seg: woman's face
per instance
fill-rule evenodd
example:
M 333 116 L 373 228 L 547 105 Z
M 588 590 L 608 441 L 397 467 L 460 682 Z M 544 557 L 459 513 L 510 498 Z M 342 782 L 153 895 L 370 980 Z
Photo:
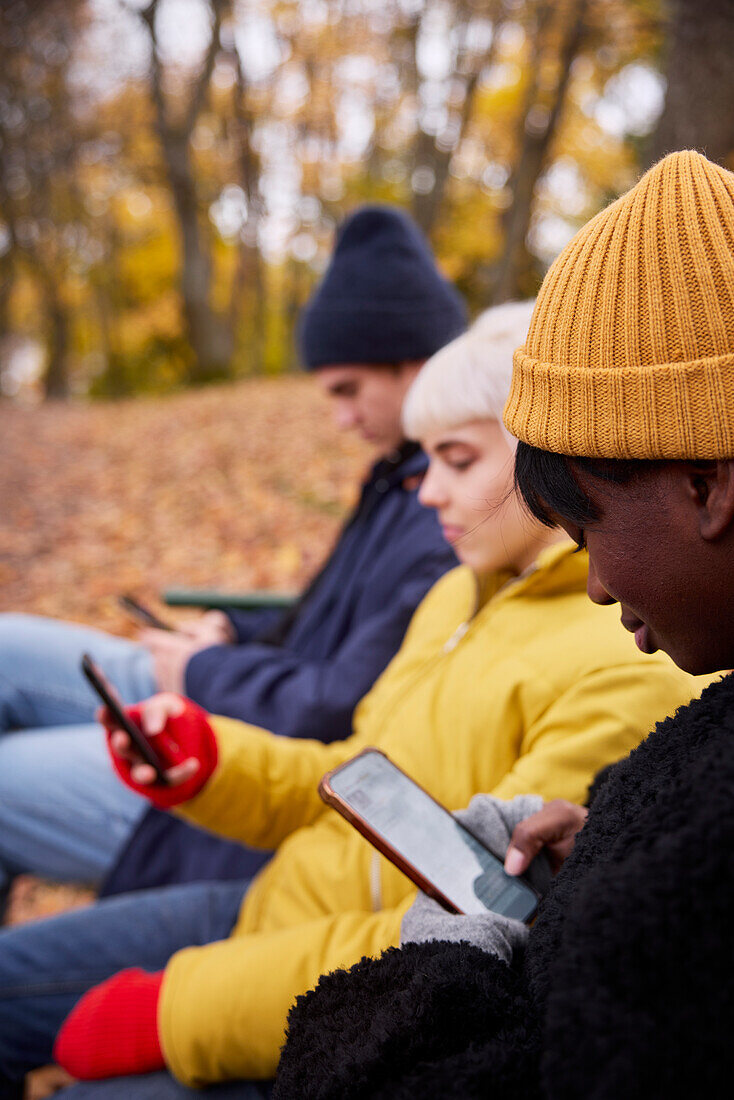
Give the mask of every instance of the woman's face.
M 493 420 L 477 420 L 456 428 L 431 431 L 420 440 L 430 460 L 419 494 L 422 505 L 435 509 L 445 537 L 461 560 L 482 575 L 505 567 L 520 572 L 535 559 L 538 551 L 538 531 L 523 509 L 513 489 L 513 451 L 499 424 Z

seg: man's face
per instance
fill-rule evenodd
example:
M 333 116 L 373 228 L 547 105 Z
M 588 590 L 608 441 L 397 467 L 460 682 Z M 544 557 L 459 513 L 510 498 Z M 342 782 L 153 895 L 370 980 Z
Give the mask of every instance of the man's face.
M 588 594 L 596 604 L 620 603 L 622 624 L 634 634 L 638 647 L 647 654 L 664 649 L 680 668 L 694 674 L 715 672 L 734 666 L 734 585 L 731 580 L 732 535 L 710 540 L 702 535 L 702 500 L 697 499 L 696 480 L 686 463 L 670 463 L 624 485 L 604 482 L 576 469 L 574 473 L 579 485 L 599 507 L 602 518 L 581 529 L 561 522 L 571 537 L 587 546 L 590 560 Z
M 403 400 L 422 363 L 411 362 L 393 366 L 353 364 L 340 364 L 318 368 L 314 373 L 322 389 L 333 399 L 336 423 L 342 429 L 356 431 L 383 454 L 400 447 L 404 437 L 400 420 Z

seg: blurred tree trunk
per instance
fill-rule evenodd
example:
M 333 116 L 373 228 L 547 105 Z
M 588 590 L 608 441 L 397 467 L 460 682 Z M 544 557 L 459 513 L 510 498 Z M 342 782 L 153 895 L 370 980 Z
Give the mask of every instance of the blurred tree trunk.
M 58 277 L 58 272 L 48 266 L 46 259 L 37 249 L 26 245 L 24 249 L 24 258 L 27 268 L 31 271 L 40 294 L 46 319 L 45 343 L 47 359 L 43 380 L 45 398 L 59 400 L 67 398 L 70 394 L 69 373 L 69 360 L 71 340 L 71 319 L 68 307 L 64 299 L 62 284 Z
M 471 120 L 479 79 L 483 70 L 491 64 L 496 51 L 502 4 L 496 0 L 485 15 L 492 20 L 493 28 L 491 42 L 485 51 L 475 52 L 470 49 L 468 41 L 469 23 L 474 6 L 461 3 L 459 17 L 462 22 L 462 38 L 457 53 L 455 77 L 463 84 L 463 93 L 460 106 L 456 113 L 455 128 L 450 145 L 443 146 L 431 135 L 419 128 L 416 138 L 413 160 L 415 169 L 427 168 L 432 174 L 433 184 L 429 190 L 414 192 L 411 215 L 428 236 L 438 221 L 445 195 L 452 160 L 455 152 L 459 147 Z M 417 44 L 417 34 L 412 35 L 414 57 Z M 417 74 L 417 66 L 414 59 L 414 68 Z
M 49 356 L 45 374 L 45 395 L 47 399 L 63 399 L 69 396 L 69 384 L 68 361 L 70 338 L 70 327 L 68 313 L 53 278 L 44 278 L 43 281 L 48 318 L 50 329 Z
M 104 242 L 105 262 L 98 265 L 90 280 L 90 284 L 98 318 L 101 347 L 105 365 L 104 373 L 106 382 L 105 391 L 112 397 L 122 397 L 132 392 L 131 382 L 126 372 L 116 333 L 118 318 L 124 313 L 120 300 L 120 288 L 124 282 L 119 263 L 122 247 L 118 225 L 110 218 L 104 225 Z
M 10 333 L 10 301 L 13 290 L 15 275 L 15 266 L 14 261 L 17 248 L 12 223 L 9 219 L 8 214 L 7 197 L 4 192 L 2 171 L 0 173 L 0 221 L 7 236 L 3 253 L 0 257 L 0 351 L 4 339 Z M 4 143 L 2 139 L 2 127 L 0 127 L 0 157 L 2 153 L 2 148 Z M 3 395 L 3 391 L 0 385 L 0 399 Z M 3 366 L 0 359 L 0 373 Z
M 86 0 L 18 0 L 12 4 L 0 5 L 0 102 L 16 121 L 10 126 L 0 117 L 0 215 L 6 225 L 10 247 L 7 263 L 13 279 L 22 270 L 29 272 L 42 303 L 46 324 L 41 336 L 46 349 L 47 365 L 44 380 L 46 397 L 63 398 L 69 394 L 69 362 L 71 353 L 72 317 L 65 293 L 70 257 L 74 250 L 66 233 L 76 233 L 81 205 L 74 186 L 80 137 L 71 103 L 72 95 L 69 82 L 72 46 L 86 19 Z M 3 307 L 7 310 L 9 290 Z
M 2 160 L 0 159 L 0 224 L 3 228 L 6 239 L 3 243 L 3 250 L 0 256 L 0 339 L 7 334 L 9 326 L 8 308 L 15 275 L 14 266 L 14 258 L 17 248 L 14 225 L 10 209 L 10 198 L 5 185 L 5 176 L 2 170 Z M 7 143 L 7 136 L 0 117 L 0 158 L 5 154 Z
M 196 183 L 190 155 L 191 137 L 205 102 L 216 57 L 220 47 L 220 32 L 223 13 L 228 6 L 228 0 L 211 0 L 212 25 L 210 42 L 189 102 L 179 121 L 172 118 L 163 90 L 164 76 L 158 48 L 156 22 L 159 0 L 153 0 L 140 14 L 148 30 L 151 45 L 150 88 L 155 110 L 155 125 L 171 189 L 182 251 L 180 281 L 184 320 L 193 355 L 189 378 L 192 383 L 201 383 L 228 376 L 231 372 L 233 346 L 232 333 L 225 320 L 216 313 L 211 304 L 212 280 L 212 263 L 209 245 L 202 232 Z
M 703 4 L 698 0 L 669 0 L 666 51 L 667 90 L 663 112 L 649 146 L 649 164 L 674 150 L 695 148 L 706 154 L 709 158 L 734 169 L 734 0 L 708 0 Z
M 299 367 L 299 357 L 296 337 L 298 316 L 307 298 L 309 289 L 309 283 L 306 265 L 295 260 L 291 259 L 288 265 L 283 311 L 284 315 L 284 329 L 288 336 L 288 342 L 283 359 L 286 369 L 295 370 Z
M 10 321 L 9 314 L 9 305 L 15 279 L 14 258 L 17 247 L 12 224 L 8 216 L 8 207 L 2 184 L 2 176 L 0 172 L 0 222 L 3 226 L 7 238 L 3 246 L 4 250 L 0 258 L 0 340 L 8 333 Z M 2 150 L 2 130 L 0 126 L 0 150 Z
M 28 264 L 35 273 L 37 284 L 41 291 L 48 323 L 47 362 L 44 378 L 45 398 L 60 400 L 70 395 L 69 373 L 71 343 L 72 321 L 64 290 L 67 273 L 60 242 L 56 242 L 50 253 L 43 251 L 39 244 L 28 240 L 24 249 Z M 52 224 L 54 213 L 53 197 L 49 177 L 40 172 L 35 181 L 35 199 L 37 216 L 48 224 Z M 69 179 L 73 167 L 70 161 L 59 157 L 59 176 L 64 175 L 66 196 L 70 194 Z
M 65 399 L 69 394 L 69 372 L 68 367 L 71 325 L 67 307 L 63 299 L 63 270 L 58 266 L 54 248 L 49 255 L 44 253 L 37 241 L 30 235 L 20 245 L 18 228 L 20 215 L 16 208 L 17 204 L 0 179 L 0 212 L 9 238 L 9 249 L 2 262 L 7 274 L 0 284 L 0 337 L 9 331 L 8 305 L 17 264 L 24 266 L 31 274 L 42 300 L 47 326 L 44 334 L 47 359 L 44 381 L 45 397 L 53 399 Z M 34 179 L 33 210 L 35 215 L 51 223 L 51 203 L 47 176 L 40 176 Z M 0 125 L 0 145 L 9 152 L 10 146 L 9 136 Z
M 521 117 L 520 152 L 510 181 L 511 203 L 504 219 L 504 243 L 502 253 L 494 271 L 492 302 L 496 304 L 529 294 L 528 273 L 532 265 L 527 246 L 527 237 L 530 226 L 536 185 L 546 165 L 549 150 L 561 116 L 569 81 L 571 65 L 582 42 L 588 0 L 561 0 L 557 4 L 549 0 L 539 6 L 531 77 Z M 555 79 L 548 79 L 548 72 L 551 65 L 555 70 Z
M 237 264 L 230 301 L 230 324 L 233 334 L 237 332 L 237 323 L 240 315 L 245 288 L 250 291 L 252 303 L 249 330 L 250 338 L 245 358 L 250 369 L 259 370 L 263 364 L 265 345 L 266 283 L 259 243 L 259 232 L 264 206 L 259 184 L 259 162 L 251 144 L 255 120 L 248 101 L 248 86 L 238 50 L 233 42 L 230 53 L 235 75 L 233 106 L 233 139 L 238 151 L 239 181 L 247 202 L 247 221 L 240 234 Z
M 11 258 L 7 254 L 0 259 L 0 340 L 8 332 L 9 324 L 9 312 L 8 308 L 13 285 L 13 274 Z

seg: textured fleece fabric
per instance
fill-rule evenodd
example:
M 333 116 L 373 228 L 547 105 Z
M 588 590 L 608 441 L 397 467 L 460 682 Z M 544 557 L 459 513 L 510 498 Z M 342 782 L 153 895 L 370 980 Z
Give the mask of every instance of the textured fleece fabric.
M 497 575 L 482 586 L 483 604 L 477 609 L 477 578 L 464 566 L 441 579 L 417 611 L 400 652 L 356 712 L 354 737 L 330 744 L 279 737 L 232 720 L 212 718 L 220 755 L 217 767 L 201 793 L 178 810 L 202 826 L 256 846 L 279 847 L 275 857 L 251 884 L 231 936 L 222 942 L 177 952 L 167 966 L 159 1013 L 162 1048 L 170 1069 L 185 1083 L 273 1076 L 290 1005 L 324 973 L 398 944 L 401 921 L 416 892 L 407 879 L 318 797 L 317 785 L 322 774 L 370 744 L 378 747 L 450 809 L 464 808 L 479 790 L 509 799 L 520 793 L 583 800 L 591 778 L 600 767 L 626 754 L 656 719 L 699 692 L 701 685 L 675 668 L 665 655 L 642 656 L 618 619 L 618 608 L 594 606 L 586 596 L 587 560 L 566 544 L 552 547 L 520 578 Z
M 731 1092 L 731 1021 L 733 1012 L 731 886 L 734 864 L 734 678 L 730 675 L 662 724 L 628 757 L 608 770 L 597 787 L 587 823 L 543 904 L 525 950 L 509 966 L 474 947 L 459 943 L 415 944 L 324 978 L 292 1011 L 274 1098 L 318 1100 L 347 1096 L 352 1100 L 406 1100 L 418 1096 L 466 1100 L 479 1097 L 560 1100 L 647 1100 L 653 1097 L 724 1096 Z

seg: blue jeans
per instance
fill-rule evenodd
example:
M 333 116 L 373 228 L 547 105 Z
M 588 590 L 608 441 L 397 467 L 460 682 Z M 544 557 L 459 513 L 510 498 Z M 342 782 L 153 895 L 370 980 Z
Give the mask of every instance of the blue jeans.
M 133 1078 L 118 1078 L 105 1081 L 81 1083 L 57 1093 L 58 1100 L 129 1100 L 188 1100 L 194 1100 L 198 1097 L 214 1100 L 267 1100 L 273 1090 L 270 1082 L 243 1082 L 225 1083 L 200 1090 L 189 1089 L 164 1072 Z
M 105 1081 L 81 1083 L 57 1093 L 58 1100 L 135 1100 L 194 1100 L 198 1097 L 214 1100 L 268 1100 L 273 1086 L 267 1082 L 243 1082 L 225 1083 L 200 1090 L 189 1089 L 164 1072 L 133 1078 L 118 1078 Z
M 52 1048 L 59 1027 L 85 991 L 122 969 L 135 966 L 154 972 L 163 969 L 172 955 L 187 946 L 198 946 L 226 938 L 234 926 L 248 883 L 196 883 L 130 894 L 110 899 L 49 919 L 0 930 L 0 1080 L 20 1080 L 30 1069 L 52 1062 Z M 135 1100 L 209 1096 L 209 1090 L 189 1090 L 164 1073 L 78 1084 L 58 1094 L 69 1100 Z M 254 1099 L 267 1095 L 267 1089 L 256 1082 L 212 1087 L 211 1097 Z
M 152 657 L 146 649 L 129 641 L 83 627 L 33 616 L 0 614 L 0 889 L 8 876 L 26 870 L 51 878 L 95 884 L 103 879 L 148 805 L 118 781 L 108 761 L 102 729 L 92 721 L 98 700 L 80 672 L 80 654 L 89 651 L 129 704 L 155 693 Z

